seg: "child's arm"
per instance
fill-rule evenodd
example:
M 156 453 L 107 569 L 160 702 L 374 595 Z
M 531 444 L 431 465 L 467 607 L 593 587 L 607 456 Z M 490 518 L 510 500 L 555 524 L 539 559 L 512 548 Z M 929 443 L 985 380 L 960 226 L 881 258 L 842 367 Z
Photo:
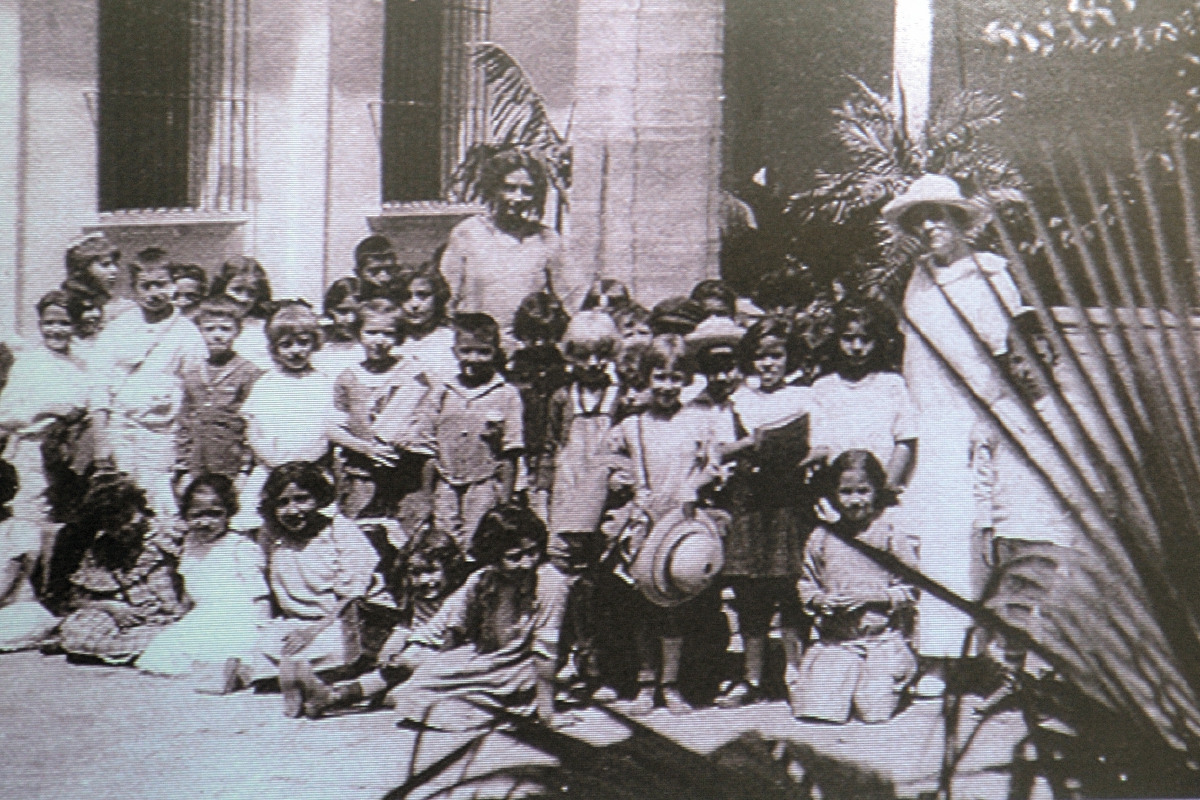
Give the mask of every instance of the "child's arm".
M 915 459 L 917 440 L 913 438 L 905 441 L 897 441 L 886 469 L 887 481 L 887 487 L 894 492 L 902 491 L 908 480 L 910 469 Z
M 505 502 L 511 499 L 514 490 L 517 473 L 517 463 L 519 456 L 519 451 L 512 451 L 504 454 L 497 467 L 497 477 L 500 483 L 501 495 Z

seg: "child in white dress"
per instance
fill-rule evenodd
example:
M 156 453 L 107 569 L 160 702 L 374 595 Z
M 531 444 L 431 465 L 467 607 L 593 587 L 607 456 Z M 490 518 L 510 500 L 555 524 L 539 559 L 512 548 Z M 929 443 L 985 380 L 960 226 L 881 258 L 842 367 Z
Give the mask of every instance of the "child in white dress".
M 223 669 L 229 658 L 248 659 L 255 653 L 261 627 L 270 617 L 269 590 L 264 576 L 265 560 L 261 546 L 246 536 L 229 531 L 229 521 L 237 511 L 236 491 L 230 477 L 209 473 L 192 480 L 180 498 L 180 511 L 188 529 L 177 569 L 192 607 L 185 617 L 159 633 L 136 662 L 139 669 L 149 673 L 189 679 L 198 691 L 224 691 Z
M 334 378 L 314 368 L 310 360 L 321 344 L 318 318 L 307 304 L 297 301 L 282 304 L 268 322 L 267 331 L 275 367 L 258 379 L 242 408 L 242 414 L 246 421 L 247 441 L 253 451 L 255 466 L 239 495 L 241 510 L 232 524 L 235 529 L 248 530 L 262 525 L 256 509 L 261 490 L 271 470 L 279 465 L 294 461 L 314 462 L 327 457 L 331 439 L 344 426 L 346 415 L 334 406 Z

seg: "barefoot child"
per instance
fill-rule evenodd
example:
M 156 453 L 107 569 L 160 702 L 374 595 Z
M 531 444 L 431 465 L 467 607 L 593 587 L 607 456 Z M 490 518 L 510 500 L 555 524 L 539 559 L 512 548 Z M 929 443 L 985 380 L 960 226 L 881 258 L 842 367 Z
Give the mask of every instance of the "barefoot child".
M 850 537 L 916 568 L 916 556 L 909 538 L 897 527 L 884 468 L 870 451 L 854 450 L 838 455 L 826 474 L 828 498 L 840 519 L 818 526 L 805 546 L 804 573 L 799 583 L 800 597 L 821 637 L 805 654 L 796 680 L 788 685 L 793 712 L 798 718 L 811 718 L 840 723 L 856 718 L 869 723 L 885 722 L 895 714 L 903 691 L 916 673 L 916 658 L 904 633 L 916 603 L 916 590 L 845 541 Z
M 227 475 L 202 474 L 187 485 L 180 499 L 180 512 L 187 528 L 178 568 L 191 609 L 184 618 L 160 632 L 137 660 L 136 666 L 144 672 L 187 679 L 197 691 L 220 692 L 224 690 L 223 668 L 230 658 L 251 660 L 262 628 L 270 618 L 269 592 L 264 573 L 265 566 L 262 548 L 249 537 L 229 531 L 229 521 L 237 512 L 237 497 L 233 482 Z
M 260 536 L 266 550 L 268 584 L 280 615 L 268 623 L 260 640 L 260 651 L 250 664 L 231 662 L 227 667 L 228 689 L 278 673 L 286 716 L 297 717 L 302 713 L 304 698 L 299 676 L 312 670 L 341 666 L 357 656 L 348 645 L 358 633 L 342 629 L 345 609 L 353 601 L 366 595 L 380 558 L 375 548 L 356 525 L 334 527 L 322 510 L 335 500 L 335 488 L 321 468 L 308 462 L 289 462 L 274 469 L 263 487 L 260 511 L 265 524 Z

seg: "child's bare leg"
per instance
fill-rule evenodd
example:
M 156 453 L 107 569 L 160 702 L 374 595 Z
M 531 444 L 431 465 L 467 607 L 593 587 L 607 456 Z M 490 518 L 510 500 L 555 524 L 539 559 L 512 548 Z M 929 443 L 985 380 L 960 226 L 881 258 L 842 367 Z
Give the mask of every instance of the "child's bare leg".
M 639 691 L 631 709 L 631 714 L 638 716 L 650 713 L 654 707 L 657 672 L 656 665 L 656 650 L 659 646 L 658 638 L 650 628 L 644 617 L 639 619 L 635 637 L 635 643 L 639 659 L 639 668 L 638 677 Z
M 679 692 L 677 685 L 681 662 L 684 640 L 683 636 L 664 636 L 662 640 L 662 664 L 661 681 L 663 700 L 669 711 L 675 714 L 688 713 L 692 708 Z
M 764 666 L 766 643 L 766 637 L 760 635 L 748 637 L 745 642 L 745 655 L 744 678 L 747 683 L 756 688 L 761 686 Z

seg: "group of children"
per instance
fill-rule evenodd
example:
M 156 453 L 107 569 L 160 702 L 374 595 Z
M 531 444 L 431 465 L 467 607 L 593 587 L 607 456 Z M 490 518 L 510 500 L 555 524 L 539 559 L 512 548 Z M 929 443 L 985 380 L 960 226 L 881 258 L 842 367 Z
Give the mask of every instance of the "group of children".
M 213 277 L 152 247 L 128 264 L 134 304 L 117 297 L 121 255 L 98 234 L 67 251 L 68 280 L 38 303 L 40 344 L 18 348 L 0 400 L 0 428 L 13 471 L 0 471 L 0 497 L 12 495 L 10 516 L 0 526 L 0 648 L 30 647 L 187 678 L 203 691 L 226 692 L 278 683 L 287 715 L 315 717 L 352 704 L 387 702 L 418 719 L 447 699 L 465 700 L 442 725 L 476 724 L 481 702 L 528 711 L 552 722 L 566 705 L 631 698 L 630 713 L 687 712 L 698 701 L 734 708 L 764 698 L 781 677 L 796 716 L 834 721 L 889 719 L 914 678 L 915 590 L 868 556 L 874 548 L 915 567 L 917 542 L 896 509 L 916 452 L 915 415 L 897 366 L 903 339 L 890 309 L 869 299 L 845 298 L 825 333 L 807 324 L 795 278 L 786 271 L 765 278 L 752 313 L 721 281 L 703 281 L 690 294 L 644 309 L 614 280 L 598 280 L 580 309 L 565 309 L 549 289 L 528 296 L 510 321 L 470 312 L 449 317 L 451 293 L 436 264 L 401 265 L 386 239 L 372 236 L 357 247 L 355 274 L 330 285 L 320 314 L 303 300 L 273 300 L 266 270 L 251 258 L 231 259 Z M 721 687 L 687 678 L 722 671 L 730 632 L 722 604 L 731 608 L 744 656 Z M 771 631 L 783 644 L 783 675 L 769 676 Z M 509 325 L 520 349 L 505 354 L 500 331 Z

